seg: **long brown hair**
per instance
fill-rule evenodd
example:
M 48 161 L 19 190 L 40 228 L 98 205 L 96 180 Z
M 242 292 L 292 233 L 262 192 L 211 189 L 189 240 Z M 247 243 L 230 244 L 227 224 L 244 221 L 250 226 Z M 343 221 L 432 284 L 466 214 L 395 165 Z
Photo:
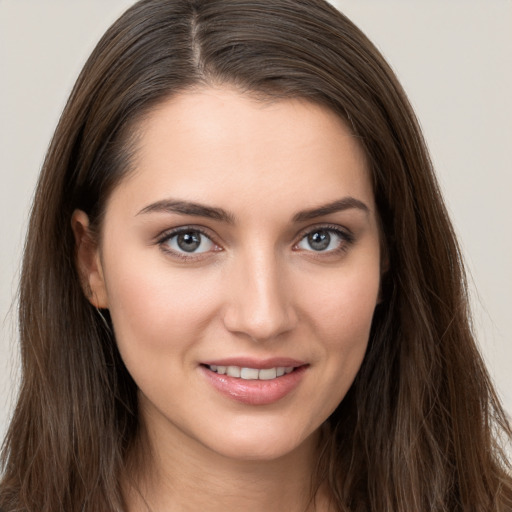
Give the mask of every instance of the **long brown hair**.
M 369 40 L 343 15 L 321 0 L 142 0 L 129 9 L 104 35 L 84 67 L 61 118 L 42 169 L 32 211 L 24 255 L 19 308 L 22 378 L 18 401 L 4 445 L 0 505 L 6 511 L 57 512 L 122 510 L 123 503 L 119 482 L 139 429 L 136 387 L 118 354 L 106 310 L 101 317 L 85 297 L 75 265 L 75 247 L 70 220 L 76 207 L 87 212 L 94 228 L 100 230 L 106 200 L 115 186 L 131 170 L 138 122 L 154 107 L 172 95 L 195 86 L 227 83 L 263 99 L 298 97 L 326 105 L 344 119 L 364 148 L 370 165 L 387 258 L 381 302 L 375 313 L 368 350 L 352 388 L 326 424 L 326 435 L 316 473 L 317 480 L 328 483 L 336 510 L 383 512 L 512 510 L 510 467 L 498 441 L 511 439 L 511 430 L 477 350 L 470 327 L 464 271 L 460 255 L 416 118 L 393 72 Z

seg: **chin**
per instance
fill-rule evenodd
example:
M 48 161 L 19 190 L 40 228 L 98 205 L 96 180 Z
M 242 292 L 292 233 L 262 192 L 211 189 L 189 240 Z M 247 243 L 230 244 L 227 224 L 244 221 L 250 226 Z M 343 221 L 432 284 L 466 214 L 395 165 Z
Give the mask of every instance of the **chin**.
M 218 454 L 230 459 L 242 461 L 274 461 L 301 453 L 312 453 L 316 450 L 319 429 L 307 436 L 295 434 L 288 429 L 278 432 L 259 431 L 251 432 L 246 431 L 235 433 L 231 431 L 223 433 L 228 435 L 223 439 L 217 439 L 216 442 L 211 443 L 209 447 Z

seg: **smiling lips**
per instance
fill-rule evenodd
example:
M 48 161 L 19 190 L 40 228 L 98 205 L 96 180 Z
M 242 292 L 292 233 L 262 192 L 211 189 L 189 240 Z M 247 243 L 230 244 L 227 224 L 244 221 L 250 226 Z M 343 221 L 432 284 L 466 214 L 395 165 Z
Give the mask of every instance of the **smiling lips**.
M 247 405 L 266 405 L 276 402 L 291 393 L 300 383 L 309 365 L 302 362 L 289 359 L 279 359 L 262 362 L 243 360 L 222 361 L 202 364 L 200 368 L 205 376 L 215 389 L 229 398 Z

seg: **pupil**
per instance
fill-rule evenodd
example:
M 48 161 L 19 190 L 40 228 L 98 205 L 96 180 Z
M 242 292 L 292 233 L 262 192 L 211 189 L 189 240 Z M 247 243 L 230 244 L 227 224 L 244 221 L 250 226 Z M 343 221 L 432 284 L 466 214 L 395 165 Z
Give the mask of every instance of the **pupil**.
M 201 242 L 199 234 L 190 232 L 178 235 L 177 242 L 178 246 L 183 250 L 187 252 L 193 252 L 199 247 Z
M 329 246 L 331 237 L 327 231 L 318 231 L 308 235 L 308 242 L 311 248 L 317 251 L 320 251 L 325 249 Z

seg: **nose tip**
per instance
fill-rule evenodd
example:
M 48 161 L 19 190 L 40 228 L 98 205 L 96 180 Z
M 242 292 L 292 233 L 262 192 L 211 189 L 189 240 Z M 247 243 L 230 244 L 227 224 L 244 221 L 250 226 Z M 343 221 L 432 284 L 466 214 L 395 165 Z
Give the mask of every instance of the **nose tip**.
M 237 313 L 231 312 L 225 316 L 225 326 L 230 332 L 246 336 L 252 340 L 259 342 L 274 339 L 291 330 L 295 322 L 291 314 L 286 311 L 279 312 L 275 311 L 271 313 L 264 315 L 254 311 L 248 311 L 241 313 L 239 307 Z
M 262 341 L 274 339 L 285 333 L 290 331 L 296 326 L 298 318 L 292 303 L 291 298 L 283 278 L 273 269 L 266 268 L 258 272 L 251 272 L 247 270 L 237 277 L 232 275 L 229 300 L 224 316 L 224 325 L 230 332 L 245 336 L 255 341 Z

